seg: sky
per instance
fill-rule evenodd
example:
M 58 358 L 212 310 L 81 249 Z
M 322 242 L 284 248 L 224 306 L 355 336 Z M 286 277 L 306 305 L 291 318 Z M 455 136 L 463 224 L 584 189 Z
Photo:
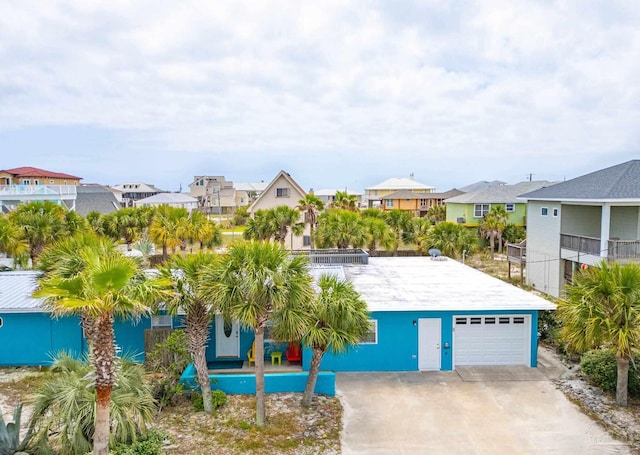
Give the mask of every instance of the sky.
M 270 181 L 283 168 L 305 189 L 337 188 L 358 191 L 392 177 L 409 177 L 443 191 L 484 180 L 498 179 L 512 184 L 527 179 L 560 181 L 640 157 L 640 2 L 608 0 L 376 1 L 169 1 L 155 0 L 67 1 L 7 0 L 0 2 L 0 169 L 30 166 L 81 176 L 85 183 L 115 184 L 142 181 L 169 191 L 187 190 L 195 175 L 221 175 L 236 182 Z

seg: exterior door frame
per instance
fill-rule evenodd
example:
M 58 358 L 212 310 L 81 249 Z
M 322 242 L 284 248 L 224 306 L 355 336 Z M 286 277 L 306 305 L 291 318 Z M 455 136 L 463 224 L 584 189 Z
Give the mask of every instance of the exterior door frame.
M 439 371 L 442 367 L 442 353 L 441 349 L 442 333 L 442 318 L 418 318 L 418 369 L 421 371 Z
M 226 336 L 224 328 L 224 316 L 221 314 L 216 314 L 215 319 L 215 326 L 216 358 L 240 358 L 240 329 L 238 321 L 232 319 L 231 333 L 229 337 Z

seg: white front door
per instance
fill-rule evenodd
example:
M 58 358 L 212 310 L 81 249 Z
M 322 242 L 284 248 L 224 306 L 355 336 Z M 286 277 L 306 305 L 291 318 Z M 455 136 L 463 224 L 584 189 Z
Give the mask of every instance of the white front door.
M 228 357 L 239 358 L 239 326 L 238 322 L 234 320 L 230 320 L 225 323 L 223 315 L 218 314 L 216 317 L 216 324 L 215 328 L 216 338 L 216 357 Z
M 441 318 L 421 318 L 419 321 L 419 331 L 418 336 L 419 340 L 418 359 L 418 366 L 420 371 L 431 370 L 441 370 L 441 351 L 440 347 L 441 339 Z

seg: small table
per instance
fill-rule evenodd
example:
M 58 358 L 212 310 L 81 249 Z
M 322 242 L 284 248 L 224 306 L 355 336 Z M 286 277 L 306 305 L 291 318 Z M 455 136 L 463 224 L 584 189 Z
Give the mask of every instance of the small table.
M 272 351 L 271 354 L 271 364 L 274 365 L 277 360 L 278 365 L 281 365 L 282 359 L 282 352 L 280 351 Z

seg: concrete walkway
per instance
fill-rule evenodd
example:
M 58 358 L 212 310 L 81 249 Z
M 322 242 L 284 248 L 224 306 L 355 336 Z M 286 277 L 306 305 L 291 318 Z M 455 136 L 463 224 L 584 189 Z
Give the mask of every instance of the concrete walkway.
M 536 369 L 526 369 L 532 374 L 528 380 L 518 373 L 518 380 L 491 380 L 486 371 L 481 375 L 471 372 L 472 382 L 466 382 L 455 372 L 363 373 L 337 373 L 337 389 L 346 410 L 342 445 L 344 454 L 492 454 L 630 454 L 626 445 L 613 439 L 565 397 L 544 374 Z M 555 375 L 563 374 L 562 368 L 548 369 Z

